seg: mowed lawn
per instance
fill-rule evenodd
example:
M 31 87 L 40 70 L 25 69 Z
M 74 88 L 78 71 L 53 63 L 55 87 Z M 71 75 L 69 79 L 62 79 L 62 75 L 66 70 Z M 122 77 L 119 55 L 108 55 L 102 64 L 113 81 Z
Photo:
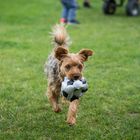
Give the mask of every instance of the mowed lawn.
M 126 17 L 124 7 L 119 8 L 114 16 L 105 16 L 102 12 L 102 0 L 96 0 L 92 1 L 92 9 L 84 9 L 82 6 L 82 0 L 79 2 L 80 6 L 77 17 L 81 23 L 79 26 L 68 26 L 68 31 L 72 39 L 73 43 L 70 49 L 71 52 L 77 52 L 83 48 L 94 49 L 94 54 L 85 65 L 84 75 L 88 81 L 89 87 L 88 91 L 80 100 L 80 104 L 77 116 L 77 124 L 72 127 L 68 126 L 65 121 L 68 108 L 68 105 L 63 105 L 61 113 L 57 114 L 53 112 L 46 96 L 45 95 L 47 82 L 43 70 L 44 64 L 52 48 L 50 36 L 51 27 L 57 23 L 58 23 L 60 17 L 61 5 L 59 1 L 55 0 L 5 0 L 0 2 L 0 140 L 84 140 L 140 140 L 140 17 Z

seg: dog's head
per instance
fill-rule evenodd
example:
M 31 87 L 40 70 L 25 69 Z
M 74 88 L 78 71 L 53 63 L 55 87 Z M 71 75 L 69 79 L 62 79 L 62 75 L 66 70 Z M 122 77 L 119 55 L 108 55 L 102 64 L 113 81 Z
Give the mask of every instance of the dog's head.
M 82 75 L 83 65 L 84 67 L 84 62 L 87 61 L 89 56 L 92 56 L 93 52 L 92 50 L 84 49 L 82 49 L 79 53 L 75 54 L 73 54 L 69 53 L 67 49 L 63 47 L 57 47 L 55 50 L 55 56 L 60 62 L 60 70 L 64 77 L 65 76 L 69 78 L 69 79 L 76 80 L 81 79 Z

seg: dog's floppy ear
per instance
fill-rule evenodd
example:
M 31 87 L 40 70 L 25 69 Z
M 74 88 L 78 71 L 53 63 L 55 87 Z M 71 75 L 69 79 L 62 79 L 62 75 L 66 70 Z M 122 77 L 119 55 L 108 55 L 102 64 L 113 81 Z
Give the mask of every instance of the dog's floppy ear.
M 62 47 L 57 47 L 55 50 L 55 57 L 60 61 L 65 57 L 67 56 L 68 52 L 68 50 L 66 48 Z
M 93 55 L 93 51 L 88 49 L 82 49 L 79 53 L 80 58 L 82 62 L 87 61 L 89 56 L 92 56 Z

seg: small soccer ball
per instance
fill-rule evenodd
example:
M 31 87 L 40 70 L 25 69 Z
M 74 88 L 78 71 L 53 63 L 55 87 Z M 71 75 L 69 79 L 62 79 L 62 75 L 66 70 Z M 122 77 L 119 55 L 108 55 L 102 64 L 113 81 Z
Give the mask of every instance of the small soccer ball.
M 88 86 L 86 81 L 83 77 L 81 80 L 71 80 L 66 77 L 65 77 L 63 82 L 62 83 L 61 89 L 61 93 L 67 100 L 72 101 L 76 99 L 78 99 L 88 90 Z

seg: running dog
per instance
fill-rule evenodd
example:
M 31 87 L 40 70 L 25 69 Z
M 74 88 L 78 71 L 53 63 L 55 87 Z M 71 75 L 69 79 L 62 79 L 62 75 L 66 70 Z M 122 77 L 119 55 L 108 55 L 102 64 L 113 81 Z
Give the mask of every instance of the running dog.
M 48 59 L 45 65 L 45 72 L 47 75 L 48 85 L 47 89 L 47 93 L 46 93 L 54 111 L 54 112 L 58 112 L 57 113 L 61 111 L 59 104 L 59 100 L 61 89 L 61 84 L 64 78 L 65 77 L 66 77 L 73 80 L 77 80 L 82 78 L 82 74 L 84 65 L 84 62 L 87 61 L 89 56 L 92 56 L 93 52 L 92 50 L 87 49 L 83 49 L 79 51 L 79 52 L 75 54 L 73 53 L 69 53 L 68 49 L 70 40 L 69 35 L 68 35 L 65 27 L 61 25 L 57 25 L 53 28 L 52 35 L 52 42 L 54 47 L 53 48 L 52 52 L 48 58 Z M 67 118 L 67 123 L 70 125 L 74 125 L 76 122 L 76 114 L 79 102 L 79 99 L 76 99 L 69 103 L 69 108 Z

